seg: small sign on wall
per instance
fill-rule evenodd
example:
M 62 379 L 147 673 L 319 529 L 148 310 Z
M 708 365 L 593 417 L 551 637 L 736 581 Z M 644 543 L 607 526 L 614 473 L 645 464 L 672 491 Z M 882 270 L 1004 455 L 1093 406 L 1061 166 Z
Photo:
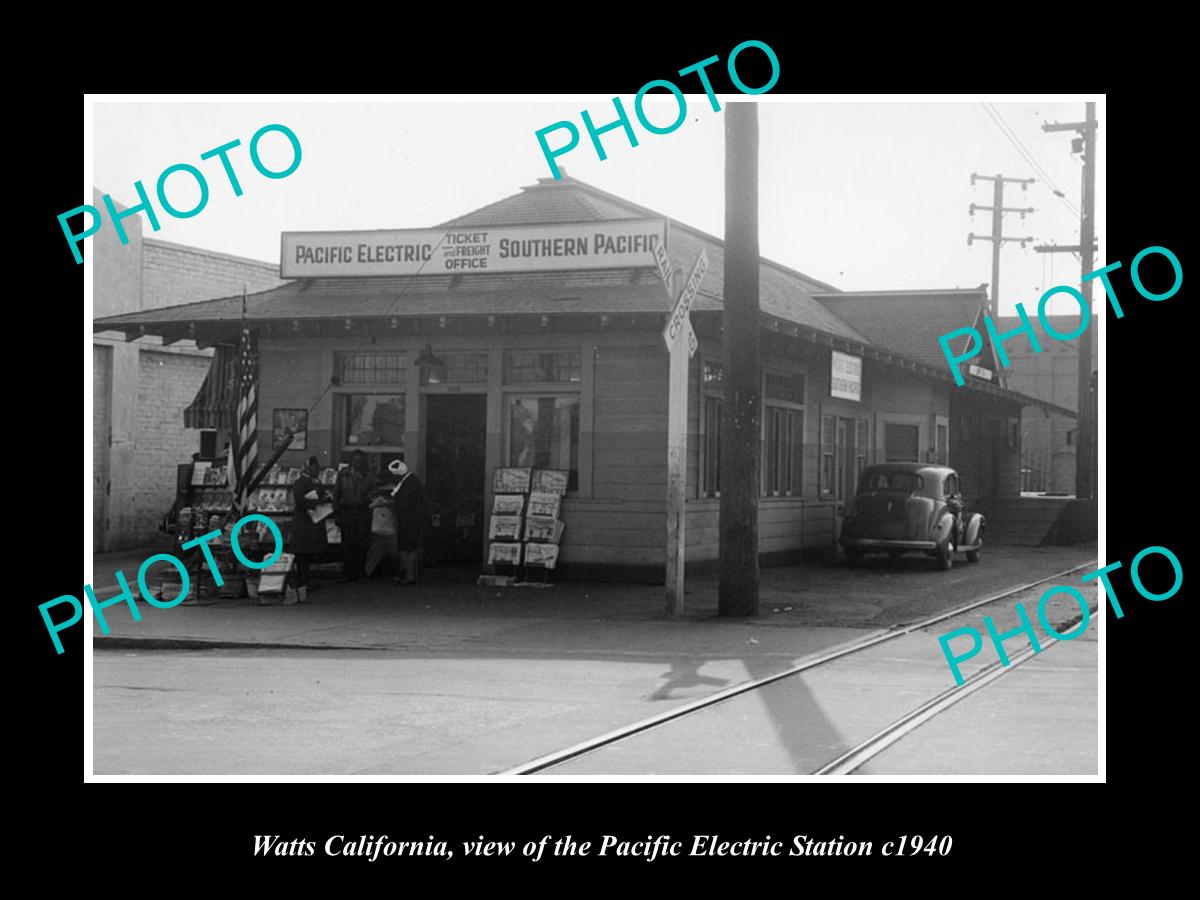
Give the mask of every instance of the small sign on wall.
M 855 401 L 861 401 L 862 373 L 862 358 L 831 350 L 831 376 L 830 397 Z
M 296 450 L 307 450 L 307 409 L 282 409 L 278 408 L 273 411 L 273 447 L 277 448 L 282 445 L 288 432 L 293 433 L 293 439 L 289 449 Z

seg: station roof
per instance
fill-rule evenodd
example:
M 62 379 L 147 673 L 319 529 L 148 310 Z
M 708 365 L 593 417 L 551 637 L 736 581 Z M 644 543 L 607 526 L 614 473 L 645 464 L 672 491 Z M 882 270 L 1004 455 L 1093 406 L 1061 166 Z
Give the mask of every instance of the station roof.
M 618 269 L 601 271 L 479 275 L 469 274 L 387 277 L 381 276 L 302 279 L 247 296 L 247 315 L 250 321 L 443 314 L 515 314 L 668 312 L 671 304 L 655 272 L 648 269 Z M 566 176 L 560 180 L 542 179 L 518 193 L 451 220 L 437 227 L 464 227 L 668 217 Z M 837 290 L 832 286 L 765 259 L 760 269 L 760 308 L 764 315 L 861 342 L 864 337 L 812 298 L 815 293 Z M 120 330 L 140 326 L 148 334 L 164 326 L 240 319 L 242 297 L 238 295 L 194 303 L 96 319 L 95 330 Z M 694 310 L 721 310 L 723 298 L 723 241 L 684 224 L 670 220 L 668 247 L 675 264 L 690 267 L 702 248 L 707 252 L 708 266 Z
M 246 315 L 251 324 L 440 316 L 669 313 L 671 303 L 655 271 L 646 268 L 495 274 L 443 274 L 399 277 L 370 276 L 299 279 L 246 296 Z M 852 353 L 859 353 L 942 380 L 951 378 L 937 342 L 939 334 L 975 323 L 984 300 L 984 289 L 904 292 L 847 292 L 771 260 L 760 260 L 760 312 L 769 327 Z M 709 264 L 692 310 L 703 314 L 723 309 L 724 242 L 719 238 L 566 175 L 560 179 L 542 178 L 517 193 L 440 224 L 444 228 L 601 221 L 610 219 L 663 218 L 668 220 L 668 250 L 674 263 L 688 269 L 704 248 Z M 242 317 L 242 295 L 237 295 L 95 319 L 94 331 L 123 331 L 130 340 L 147 333 L 178 341 L 187 328 L 234 330 Z M 1048 404 L 994 385 L 968 381 L 973 389 L 1023 403 Z
M 936 366 L 945 366 L 946 362 L 938 340 L 940 336 L 960 328 L 974 326 L 984 333 L 979 321 L 987 306 L 986 285 L 971 289 L 844 292 L 818 294 L 815 298 L 840 319 L 862 334 L 871 342 L 914 360 Z M 951 348 L 961 352 L 969 338 L 964 335 Z M 983 352 L 990 353 L 990 345 Z

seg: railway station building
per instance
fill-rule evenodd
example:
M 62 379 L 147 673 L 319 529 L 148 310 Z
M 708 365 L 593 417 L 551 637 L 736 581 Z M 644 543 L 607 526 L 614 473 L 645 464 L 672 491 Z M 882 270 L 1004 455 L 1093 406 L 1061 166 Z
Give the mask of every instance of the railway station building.
M 722 374 L 723 242 L 718 238 L 567 176 L 541 180 L 510 196 L 425 231 L 284 234 L 281 285 L 249 294 L 245 314 L 259 349 L 259 459 L 272 447 L 274 413 L 307 411 L 304 449 L 285 450 L 280 463 L 296 467 L 314 453 L 330 467 L 363 449 L 379 470 L 399 455 L 423 478 L 433 514 L 430 541 L 442 543 L 440 556 L 482 566 L 494 468 L 508 466 L 566 469 L 571 474 L 562 507 L 561 575 L 569 578 L 662 581 L 665 561 L 669 357 L 661 334 L 672 303 L 648 248 L 663 238 L 679 290 L 702 249 L 709 263 L 690 315 L 699 346 L 690 363 L 687 403 L 686 556 L 690 573 L 716 566 L 721 462 L 717 426 L 729 397 Z M 960 471 L 965 494 L 981 506 L 1020 494 L 1022 409 L 1034 406 L 1067 416 L 1072 411 L 1001 386 L 990 345 L 957 388 L 936 340 L 939 334 L 979 322 L 987 299 L 985 289 L 849 293 L 764 258 L 760 270 L 761 447 L 760 548 L 764 564 L 793 562 L 810 553 L 829 553 L 859 472 L 874 461 L 915 460 L 949 464 Z M 106 316 L 94 328 L 138 340 L 193 341 L 201 348 L 236 345 L 242 322 L 242 296 L 214 284 L 214 299 Z

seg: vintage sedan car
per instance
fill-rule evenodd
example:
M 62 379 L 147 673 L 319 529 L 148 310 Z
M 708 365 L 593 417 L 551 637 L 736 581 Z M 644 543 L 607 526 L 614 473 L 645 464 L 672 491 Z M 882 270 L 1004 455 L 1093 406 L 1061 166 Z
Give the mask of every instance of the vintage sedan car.
M 939 569 L 951 569 L 957 552 L 965 552 L 969 562 L 979 562 L 985 519 L 980 513 L 968 513 L 961 494 L 958 474 L 949 467 L 918 463 L 888 463 L 868 466 L 862 472 L 855 498 L 847 510 L 839 541 L 852 565 L 865 553 L 886 553 L 896 556 L 910 552 L 921 552 L 936 558 Z

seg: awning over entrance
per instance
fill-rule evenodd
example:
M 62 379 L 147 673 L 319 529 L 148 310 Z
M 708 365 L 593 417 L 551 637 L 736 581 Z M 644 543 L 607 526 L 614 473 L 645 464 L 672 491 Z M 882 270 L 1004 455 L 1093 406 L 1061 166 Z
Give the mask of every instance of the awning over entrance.
M 194 400 L 184 411 L 185 427 L 199 429 L 219 429 L 232 430 L 236 397 L 237 380 L 236 375 L 237 347 L 227 344 L 217 344 L 208 373 Z

